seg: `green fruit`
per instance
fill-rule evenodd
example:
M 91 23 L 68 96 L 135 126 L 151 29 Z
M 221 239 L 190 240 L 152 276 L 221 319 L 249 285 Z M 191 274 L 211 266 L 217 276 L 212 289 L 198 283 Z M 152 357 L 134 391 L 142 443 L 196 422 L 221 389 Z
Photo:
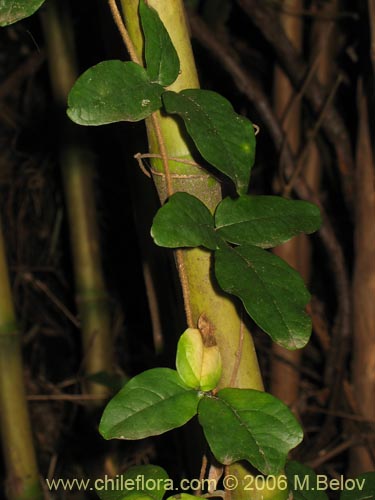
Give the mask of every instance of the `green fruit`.
M 222 368 L 221 356 L 217 345 L 210 346 L 206 347 L 199 329 L 189 328 L 180 337 L 177 348 L 176 363 L 177 372 L 183 381 L 187 386 L 198 390 L 207 391 L 214 389 L 217 385 L 221 376 Z

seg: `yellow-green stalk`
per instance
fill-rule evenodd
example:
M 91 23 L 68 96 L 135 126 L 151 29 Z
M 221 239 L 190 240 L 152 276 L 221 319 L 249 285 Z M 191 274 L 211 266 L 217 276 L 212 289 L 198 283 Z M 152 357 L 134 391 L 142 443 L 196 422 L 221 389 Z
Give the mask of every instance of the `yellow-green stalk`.
M 54 0 L 49 0 L 46 4 L 42 18 L 47 47 L 51 83 L 55 100 L 60 112 L 60 160 L 68 217 L 76 287 L 76 300 L 80 318 L 83 342 L 83 363 L 85 375 L 88 376 L 102 372 L 113 372 L 113 345 L 111 331 L 111 322 L 108 297 L 103 276 L 94 189 L 94 177 L 95 167 L 92 153 L 88 147 L 85 131 L 70 122 L 65 113 L 67 96 L 78 75 L 76 64 L 71 22 L 65 5 L 61 6 Z M 89 393 L 100 398 L 108 393 L 107 388 L 92 381 L 88 381 L 86 387 Z
M 214 329 L 216 338 L 222 354 L 223 364 L 223 374 L 220 386 L 229 386 L 237 352 L 240 345 L 241 329 L 244 333 L 244 337 L 241 360 L 235 383 L 236 387 L 244 387 L 262 389 L 263 387 L 258 364 L 250 333 L 245 328 L 231 299 L 213 285 L 210 275 L 211 261 L 210 253 L 200 249 L 184 250 L 184 264 L 188 282 L 190 304 L 194 323 L 198 327 L 198 319 L 203 314 Z M 168 89 L 176 91 L 186 88 L 198 88 L 199 84 L 181 0 L 151 0 L 147 3 L 157 10 L 172 39 L 180 58 L 181 72 L 177 80 Z M 174 191 L 185 191 L 199 198 L 213 211 L 221 199 L 221 190 L 218 182 L 199 167 L 169 161 Z M 160 126 L 169 157 L 188 159 L 192 159 L 191 152 L 179 125 L 173 117 L 159 117 Z M 123 11 L 129 33 L 137 49 L 138 54 L 142 53 L 142 41 L 138 13 L 138 0 L 122 0 Z M 155 182 L 161 202 L 164 202 L 167 195 L 165 178 L 161 160 L 152 160 Z M 147 120 L 150 153 L 160 153 L 151 120 Z
M 236 307 L 231 299 L 219 290 L 212 279 L 212 265 L 210 253 L 200 248 L 182 251 L 182 258 L 178 263 L 184 282 L 186 302 L 191 314 L 191 327 L 201 327 L 199 317 L 214 334 L 221 353 L 223 364 L 223 370 L 219 388 L 231 385 L 242 388 L 264 389 L 251 334 L 243 323 Z M 155 8 L 167 29 L 180 58 L 181 70 L 179 77 L 168 89 L 176 91 L 186 88 L 199 88 L 199 83 L 186 22 L 182 0 L 149 0 L 148 5 Z M 173 191 L 185 191 L 199 198 L 213 211 L 221 199 L 221 191 L 219 183 L 199 167 L 184 164 L 169 160 L 169 168 L 172 179 Z M 159 116 L 158 120 L 168 156 L 183 159 L 192 159 L 191 152 L 185 136 L 175 118 Z M 139 0 L 121 0 L 126 25 L 139 58 L 141 58 L 143 43 L 138 13 Z M 160 198 L 163 203 L 168 195 L 163 164 L 161 160 L 152 160 L 153 177 Z M 146 121 L 150 153 L 160 154 L 159 145 L 152 120 Z M 240 463 L 232 467 L 228 471 L 239 477 L 239 485 L 249 473 Z M 231 493 L 232 500 L 248 500 L 248 493 L 240 487 Z M 269 492 L 267 498 L 282 499 L 288 497 L 286 492 Z M 255 493 L 260 498 L 261 493 Z
M 1 225 L 0 226 L 0 413 L 1 437 L 6 473 L 6 494 L 8 500 L 39 500 L 43 497 L 39 477 L 27 405 L 24 381 L 21 350 L 21 342 L 16 320 L 9 279 L 4 242 Z

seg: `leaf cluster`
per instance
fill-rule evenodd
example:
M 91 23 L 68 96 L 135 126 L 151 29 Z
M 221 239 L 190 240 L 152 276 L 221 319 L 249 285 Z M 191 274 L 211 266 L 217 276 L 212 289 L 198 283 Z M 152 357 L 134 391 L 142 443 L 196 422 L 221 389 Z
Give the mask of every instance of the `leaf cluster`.
M 321 223 L 319 209 L 309 203 L 270 196 L 251 196 L 247 194 L 255 155 L 255 136 L 253 123 L 236 113 L 226 99 L 215 92 L 198 89 L 187 89 L 177 93 L 166 89 L 178 78 L 180 67 L 178 56 L 168 33 L 155 10 L 140 0 L 139 11 L 145 42 L 145 68 L 134 62 L 113 60 L 99 63 L 82 74 L 73 87 L 68 98 L 68 116 L 77 124 L 94 126 L 123 121 L 133 122 L 145 119 L 158 110 L 180 117 L 204 161 L 232 180 L 237 193 L 237 198 L 226 198 L 218 205 L 214 214 L 197 198 L 182 192 L 174 193 L 155 216 L 151 232 L 156 244 L 170 248 L 203 247 L 213 253 L 216 279 L 223 290 L 240 298 L 249 316 L 276 342 L 289 349 L 302 348 L 307 342 L 312 328 L 304 309 L 310 297 L 299 274 L 267 249 L 281 244 L 300 233 L 312 233 Z M 224 388 L 217 392 L 209 385 L 213 377 L 208 376 L 208 385 L 200 386 L 199 373 L 207 373 L 203 354 L 192 385 L 184 372 L 192 352 L 181 352 L 188 345 L 181 343 L 178 355 L 177 371 L 166 368 L 157 368 L 144 372 L 130 380 L 105 408 L 99 430 L 106 439 L 139 439 L 160 434 L 181 426 L 197 415 L 209 445 L 216 459 L 223 464 L 231 464 L 239 460 L 246 460 L 263 474 L 278 474 L 284 468 L 288 452 L 302 440 L 302 431 L 294 416 L 284 404 L 269 394 L 251 389 Z M 13 0 L 0 4 L 0 24 L 5 25 L 30 15 L 43 4 L 43 0 L 23 1 Z M 146 487 L 139 491 L 97 493 L 103 500 L 144 499 L 162 500 L 166 488 L 150 489 Z M 163 469 L 153 466 L 142 467 L 142 473 L 149 478 L 166 480 L 168 476 Z M 287 468 L 288 475 L 307 473 L 315 480 L 314 473 L 290 463 Z M 125 479 L 136 478 L 140 468 L 132 468 L 125 475 Z M 294 497 L 309 500 L 310 496 L 294 491 Z M 192 496 L 184 494 L 180 496 L 188 500 Z
M 177 93 L 165 89 L 177 79 L 180 69 L 179 60 L 170 38 L 157 13 L 140 0 L 139 11 L 145 42 L 145 69 L 133 62 L 105 61 L 89 69 L 77 80 L 68 97 L 68 116 L 77 123 L 84 125 L 98 125 L 121 121 L 140 121 L 158 110 L 180 117 L 203 160 L 232 180 L 238 195 L 236 199 L 226 198 L 218 206 L 214 214 L 198 199 L 186 193 L 178 192 L 172 195 L 155 217 L 151 231 L 156 244 L 169 248 L 202 247 L 214 253 L 216 279 L 223 290 L 239 297 L 253 320 L 277 342 L 290 349 L 301 348 L 308 340 L 311 328 L 310 321 L 304 310 L 309 295 L 300 276 L 283 261 L 265 250 L 283 243 L 301 232 L 311 233 L 320 226 L 320 211 L 309 203 L 272 197 L 247 195 L 251 172 L 255 157 L 255 135 L 252 123 L 235 112 L 227 100 L 214 92 L 200 89 L 187 89 Z M 269 394 L 255 390 L 227 388 L 212 392 L 210 381 L 203 391 L 199 384 L 199 373 L 206 372 L 206 366 L 189 365 L 189 356 L 196 355 L 189 351 L 181 355 L 181 349 L 187 349 L 188 343 L 181 343 L 178 355 L 177 371 L 164 368 L 149 370 L 133 378 L 110 402 L 104 412 L 99 430 L 106 439 L 137 439 L 160 434 L 184 424 L 197 414 L 213 454 L 220 463 L 229 464 L 244 459 L 265 474 L 277 474 L 284 466 L 288 452 L 302 440 L 302 432 L 295 418 L 285 405 Z

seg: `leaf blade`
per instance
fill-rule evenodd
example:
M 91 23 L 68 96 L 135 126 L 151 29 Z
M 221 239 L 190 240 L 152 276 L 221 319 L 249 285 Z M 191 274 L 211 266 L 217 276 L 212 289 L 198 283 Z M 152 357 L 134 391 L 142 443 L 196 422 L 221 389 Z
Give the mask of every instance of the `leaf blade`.
M 225 388 L 218 392 L 216 397 L 205 397 L 199 402 L 198 413 L 199 419 L 210 447 L 217 460 L 226 465 L 245 459 L 264 474 L 277 474 L 283 468 L 288 452 L 302 440 L 302 431 L 297 421 L 287 406 L 273 396 L 264 392 L 251 389 L 241 389 Z
M 94 126 L 107 124 L 122 121 L 137 121 L 142 120 L 161 107 L 161 95 L 164 89 L 159 85 L 151 81 L 144 68 L 132 62 L 124 62 L 116 60 L 102 62 L 86 70 L 75 83 L 68 96 L 68 108 L 67 113 L 71 120 L 78 124 Z
M 190 194 L 183 192 L 177 192 L 171 196 L 167 202 L 160 208 L 154 218 L 151 230 L 151 234 L 154 240 L 157 245 L 169 248 L 190 247 L 202 246 L 210 249 L 214 249 L 218 247 L 218 238 L 214 229 L 214 220 L 212 215 L 206 206 L 199 200 Z
M 313 469 L 295 461 L 290 461 L 286 464 L 285 471 L 290 489 L 293 493 L 293 500 L 328 500 L 328 496 L 324 491 L 320 491 L 317 481 L 317 476 Z
M 176 79 L 179 73 L 180 67 L 180 62 L 177 54 L 169 35 L 156 10 L 146 5 L 144 0 L 140 0 L 139 10 L 143 32 L 145 37 L 145 56 L 147 72 L 150 77 L 151 81 L 158 83 L 164 87 L 172 84 Z
M 310 234 L 318 229 L 321 223 L 320 211 L 315 205 L 301 200 L 289 200 L 274 196 L 242 196 L 236 199 L 226 198 L 218 205 L 215 215 L 215 224 L 218 234 L 227 241 L 240 245 L 247 244 L 258 246 L 262 248 L 270 248 L 281 244 L 300 233 Z
M 375 472 L 372 471 L 361 474 L 353 480 L 350 481 L 355 482 L 355 487 L 352 489 L 347 488 L 341 493 L 340 500 L 375 500 Z
M 232 105 L 223 97 L 212 91 L 197 89 L 188 89 L 179 93 L 167 92 L 163 94 L 163 101 L 167 112 L 179 115 L 184 120 L 187 131 L 193 140 L 198 150 L 205 160 L 233 180 L 239 193 L 243 194 L 247 192 L 251 170 L 255 157 L 255 137 L 253 125 L 248 120 L 234 112 Z
M 30 16 L 36 12 L 42 5 L 46 0 L 0 0 L 0 26 L 6 26 L 12 24 Z
M 243 303 L 248 313 L 259 327 L 269 334 L 274 341 L 288 349 L 296 349 L 301 348 L 308 342 L 311 332 L 311 321 L 308 315 L 304 312 L 304 308 L 310 298 L 300 275 L 284 261 L 277 256 L 255 246 L 243 246 L 234 248 L 221 248 L 215 252 L 215 273 L 220 286 L 227 292 L 239 297 Z
M 196 414 L 199 397 L 198 392 L 187 388 L 178 375 L 176 371 L 166 368 L 155 368 L 144 372 L 130 380 L 125 386 L 108 404 L 103 413 L 99 428 L 100 432 L 105 439 L 115 438 L 120 439 L 133 440 L 161 434 L 184 424 Z

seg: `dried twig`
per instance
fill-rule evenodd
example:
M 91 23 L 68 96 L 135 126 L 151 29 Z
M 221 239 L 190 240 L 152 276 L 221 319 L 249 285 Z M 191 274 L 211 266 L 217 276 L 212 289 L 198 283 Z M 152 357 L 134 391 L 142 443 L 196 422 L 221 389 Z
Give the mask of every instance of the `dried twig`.
M 238 3 L 254 24 L 260 29 L 262 34 L 272 47 L 279 60 L 280 64 L 288 75 L 294 87 L 298 90 L 301 86 L 308 72 L 308 68 L 282 29 L 276 13 L 262 0 L 237 0 Z M 327 137 L 335 149 L 342 181 L 343 192 L 348 206 L 352 207 L 353 189 L 353 179 L 354 164 L 349 133 L 341 117 L 332 104 L 327 109 L 322 127 Z M 319 115 L 326 99 L 326 93 L 316 78 L 312 78 L 310 85 L 306 89 L 306 97 L 315 114 Z

